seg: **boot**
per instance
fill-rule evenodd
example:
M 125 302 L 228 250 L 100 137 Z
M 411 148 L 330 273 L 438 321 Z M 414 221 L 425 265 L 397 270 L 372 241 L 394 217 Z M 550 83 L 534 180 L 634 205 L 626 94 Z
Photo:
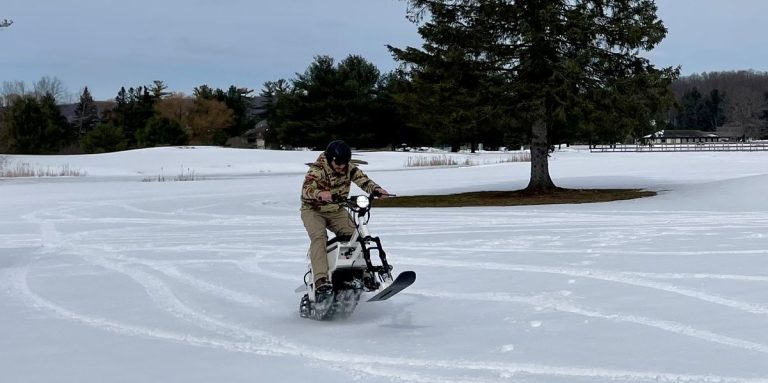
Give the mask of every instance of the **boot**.
M 315 283 L 315 292 L 316 296 L 326 296 L 331 294 L 333 289 L 332 284 L 324 277 L 319 279 Z

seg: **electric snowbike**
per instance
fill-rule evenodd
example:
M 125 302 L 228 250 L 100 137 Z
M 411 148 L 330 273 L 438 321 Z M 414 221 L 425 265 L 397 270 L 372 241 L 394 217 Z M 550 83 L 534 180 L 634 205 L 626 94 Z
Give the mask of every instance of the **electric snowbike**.
M 350 236 L 337 236 L 329 240 L 326 247 L 327 255 L 329 280 L 332 285 L 332 291 L 324 293 L 316 293 L 310 261 L 308 271 L 304 277 L 304 285 L 297 288 L 297 292 L 307 291 L 301 299 L 299 311 L 301 317 L 319 320 L 331 320 L 337 318 L 345 318 L 352 314 L 364 292 L 371 292 L 375 293 L 367 301 L 377 301 L 386 300 L 412 284 L 415 280 L 415 272 L 406 270 L 393 279 L 392 271 L 393 267 L 389 264 L 379 238 L 371 236 L 367 226 L 370 216 L 373 200 L 380 195 L 375 193 L 368 195 L 359 195 L 344 199 L 335 198 L 333 203 L 337 203 L 346 208 L 356 227 L 355 232 Z M 372 253 L 378 254 L 378 260 L 372 260 Z

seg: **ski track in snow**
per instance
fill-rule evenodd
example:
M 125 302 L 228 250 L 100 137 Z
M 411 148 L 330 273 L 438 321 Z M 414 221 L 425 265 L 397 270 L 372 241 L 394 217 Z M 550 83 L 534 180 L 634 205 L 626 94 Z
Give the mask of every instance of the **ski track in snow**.
M 692 298 L 733 308 L 755 314 L 768 315 L 768 306 L 759 304 L 743 302 L 665 283 L 651 281 L 633 276 L 638 273 L 612 272 L 593 269 L 584 269 L 549 267 L 481 262 L 447 261 L 435 261 L 428 259 L 409 258 L 408 264 L 435 267 L 461 268 L 493 270 L 502 270 L 518 272 L 556 274 L 568 276 L 594 279 L 642 287 L 673 293 Z M 722 277 L 722 279 L 736 278 L 743 281 L 765 281 L 763 277 L 745 276 L 735 276 L 731 275 Z M 649 278 L 654 275 L 647 273 L 639 273 Z
M 505 381 L 521 374 L 628 381 L 713 382 L 768 382 L 768 379 L 750 379 L 702 374 L 682 374 L 534 364 L 412 358 L 370 354 L 349 353 L 313 348 L 290 339 L 290 334 L 273 334 L 255 329 L 253 322 L 246 325 L 212 317 L 176 296 L 165 278 L 230 303 L 260 310 L 280 303 L 203 279 L 183 270 L 189 266 L 224 265 L 245 273 L 287 282 L 301 283 L 302 273 L 296 275 L 274 269 L 304 270 L 304 232 L 299 223 L 293 232 L 271 228 L 270 221 L 294 216 L 293 208 L 270 204 L 279 215 L 255 217 L 206 213 L 217 209 L 215 204 L 165 211 L 134 206 L 155 201 L 137 199 L 128 203 L 124 201 L 101 203 L 115 208 L 114 217 L 93 217 L 88 204 L 69 204 L 24 215 L 24 220 L 39 225 L 40 235 L 36 244 L 42 257 L 54 254 L 71 262 L 71 257 L 84 259 L 87 264 L 127 276 L 144 289 L 156 307 L 203 330 L 206 335 L 189 334 L 122 323 L 117 319 L 100 318 L 73 311 L 34 292 L 28 282 L 30 272 L 51 265 L 37 266 L 33 263 L 3 271 L 1 282 L 4 290 L 29 305 L 63 318 L 122 335 L 145 337 L 234 352 L 302 358 L 310 362 L 360 374 L 413 382 L 478 382 Z M 520 238 L 531 244 L 525 233 L 541 233 L 526 223 L 522 216 L 531 213 L 499 214 L 495 212 L 479 213 L 475 223 L 456 225 L 449 212 L 410 216 L 405 227 L 393 228 L 393 216 L 387 216 L 375 225 L 385 228 L 380 232 L 390 253 L 431 253 L 435 257 L 413 256 L 389 259 L 402 269 L 407 265 L 452 270 L 473 269 L 559 275 L 597 280 L 654 290 L 718 305 L 753 315 L 768 315 L 768 306 L 672 284 L 673 280 L 724 280 L 752 283 L 768 283 L 768 276 L 689 272 L 670 273 L 508 263 L 493 261 L 474 262 L 451 259 L 466 256 L 460 246 L 403 245 L 396 242 L 404 235 L 429 236 L 431 243 L 451 243 L 453 234 L 460 233 L 470 239 L 474 233 L 492 238 Z M 555 299 L 534 290 L 529 296 L 513 295 L 503 291 L 460 293 L 414 288 L 406 294 L 441 300 L 467 300 L 490 303 L 513 303 L 547 308 L 580 316 L 643 326 L 751 352 L 768 353 L 768 345 L 696 328 L 687 324 L 629 314 L 604 312 L 575 305 L 565 297 Z M 706 232 L 724 227 L 702 225 L 697 214 L 668 212 L 637 212 L 648 217 L 644 225 L 621 227 L 620 221 L 608 214 L 568 214 L 568 225 L 562 225 L 563 215 L 556 212 L 537 212 L 538 222 L 551 221 L 553 227 L 546 227 L 548 235 L 557 236 L 558 231 L 575 232 L 594 239 L 595 233 L 612 237 L 612 249 L 625 246 L 641 237 L 673 230 L 682 233 Z M 486 245 L 476 252 L 574 255 L 607 254 L 613 250 L 591 248 L 582 250 L 564 249 L 500 248 Z M 655 252 L 629 248 L 621 254 L 682 256 L 725 255 L 750 256 L 768 253 L 761 249 L 731 252 L 724 250 L 698 250 Z M 749 214 L 722 214 L 718 218 L 741 230 L 764 232 L 768 229 L 768 219 Z M 32 241 L 29 234 L 5 234 L 5 246 L 27 247 Z M 210 224 L 218 229 L 192 239 L 183 228 Z M 177 259 L 177 254 L 208 252 L 225 256 L 211 259 L 188 257 Z M 77 223 L 92 229 L 69 232 L 58 231 L 57 226 L 66 224 L 69 231 Z M 245 238 L 270 238 L 264 243 L 242 240 Z M 140 258 L 126 253 L 147 253 L 152 257 Z M 303 246 L 287 246 L 298 240 Z M 442 228 L 422 231 L 421 227 Z
M 47 300 L 34 293 L 28 286 L 26 269 L 18 268 L 4 271 L 1 278 L 4 290 L 23 299 L 34 307 L 52 312 L 61 317 L 93 327 L 123 335 L 147 337 L 234 352 L 241 352 L 269 356 L 283 356 L 302 357 L 315 362 L 328 363 L 339 368 L 350 369 L 361 373 L 406 381 L 430 383 L 435 382 L 456 382 L 499 381 L 522 374 L 587 378 L 603 378 L 611 380 L 662 382 L 723 382 L 766 383 L 768 379 L 748 379 L 708 375 L 680 374 L 587 368 L 550 366 L 531 364 L 499 363 L 486 363 L 456 360 L 428 360 L 371 355 L 351 354 L 328 351 L 308 351 L 303 347 L 280 340 L 262 332 L 212 318 L 191 309 L 181 302 L 159 281 L 143 273 L 123 269 L 107 262 L 93 260 L 98 264 L 131 276 L 147 289 L 151 297 L 161 306 L 184 319 L 190 321 L 207 330 L 237 339 L 231 340 L 177 333 L 172 331 L 135 326 L 116 321 L 79 314 Z M 469 379 L 456 380 L 401 369 L 413 368 L 467 370 L 466 374 L 489 373 L 499 376 L 491 380 Z

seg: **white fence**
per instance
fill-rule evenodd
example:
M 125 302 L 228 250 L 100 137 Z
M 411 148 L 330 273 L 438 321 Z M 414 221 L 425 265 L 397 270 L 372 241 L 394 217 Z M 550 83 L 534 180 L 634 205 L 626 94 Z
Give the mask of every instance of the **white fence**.
M 590 148 L 590 152 L 602 153 L 603 152 L 687 152 L 710 151 L 768 151 L 768 143 L 740 142 L 713 142 L 711 143 L 695 143 L 673 144 L 627 144 L 605 145 L 595 145 Z

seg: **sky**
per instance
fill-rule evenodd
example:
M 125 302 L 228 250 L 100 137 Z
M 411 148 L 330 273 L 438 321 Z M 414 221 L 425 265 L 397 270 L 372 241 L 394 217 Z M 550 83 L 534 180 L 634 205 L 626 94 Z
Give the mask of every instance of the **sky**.
M 11 19 L 16 23 L 0 31 L 0 81 L 23 81 L 30 85 L 45 75 L 60 78 L 71 94 L 78 94 L 86 85 L 97 100 L 113 98 L 121 86 L 132 87 L 151 84 L 155 79 L 164 81 L 170 90 L 190 94 L 195 87 L 203 84 L 224 89 L 233 85 L 259 91 L 265 82 L 293 78 L 307 68 L 316 55 L 328 55 L 339 61 L 351 54 L 361 55 L 386 72 L 398 66 L 386 48 L 387 43 L 398 47 L 421 46 L 416 26 L 405 18 L 406 2 L 396 0 L 238 0 L 224 1 L 202 0 L 127 1 L 104 0 L 4 0 L 0 6 L 0 19 Z M 762 15 L 768 13 L 768 3 L 760 0 L 658 0 L 659 15 L 669 30 L 668 38 L 648 56 L 659 66 L 682 66 L 682 74 L 741 69 L 768 70 L 768 52 L 761 48 Z
M 299 194 L 306 167 L 319 153 L 200 147 L 168 147 L 89 155 L 49 156 L 1 155 L 0 172 L 26 163 L 28 167 L 79 170 L 81 177 L 0 178 L 0 369 L 4 382 L 45 383 L 225 382 L 526 383 L 768 383 L 768 271 L 765 260 L 768 250 L 768 152 L 591 153 L 582 146 L 553 151 L 548 165 L 556 185 L 571 188 L 643 188 L 660 193 L 654 197 L 606 203 L 504 207 L 385 209 L 373 204 L 368 230 L 380 239 L 394 273 L 416 271 L 416 283 L 386 302 L 360 303 L 349 319 L 321 323 L 298 317 L 308 240 L 299 215 Z M 441 154 L 396 152 L 363 152 L 354 155 L 369 162 L 361 168 L 375 181 L 397 195 L 440 194 L 464 191 L 520 189 L 528 183 L 530 163 L 503 161 L 506 153 L 442 154 L 472 160 L 477 166 L 405 167 L 409 159 Z M 141 182 L 164 174 L 170 179 L 184 169 L 197 175 L 193 181 Z

